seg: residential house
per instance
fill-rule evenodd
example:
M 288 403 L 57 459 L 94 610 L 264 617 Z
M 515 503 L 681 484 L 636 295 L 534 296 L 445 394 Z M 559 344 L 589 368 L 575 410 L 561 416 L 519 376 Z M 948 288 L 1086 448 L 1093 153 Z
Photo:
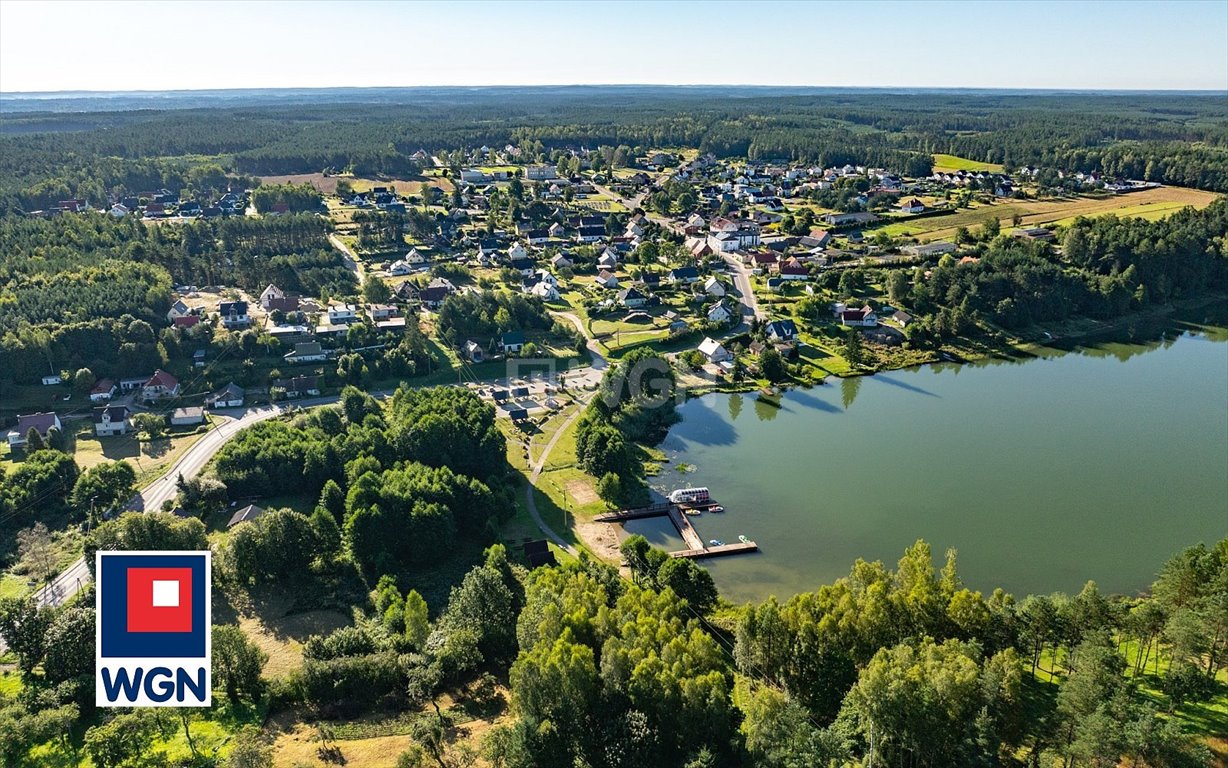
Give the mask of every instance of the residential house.
M 191 308 L 181 299 L 177 299 L 166 314 L 167 320 L 172 322 L 178 318 L 187 316 L 191 314 Z
M 131 411 L 127 405 L 110 405 L 93 409 L 93 422 L 96 435 L 100 437 L 126 434 L 132 428 L 131 417 Z
M 8 433 L 7 437 L 10 448 L 24 448 L 27 444 L 27 436 L 30 430 L 34 428 L 45 441 L 49 436 L 51 430 L 62 430 L 62 424 L 55 412 L 41 412 L 27 415 L 18 415 L 16 427 Z
M 555 222 L 548 229 L 548 234 L 551 238 L 560 239 L 566 234 L 566 227 L 561 223 Z
M 617 277 L 611 272 L 607 270 L 600 271 L 595 279 L 595 284 L 599 287 L 605 289 L 615 289 L 619 287 L 619 282 Z
M 548 302 L 558 301 L 561 297 L 556 285 L 545 281 L 536 281 L 527 289 L 530 294 Z
M 113 380 L 109 378 L 105 378 L 98 381 L 91 390 L 89 395 L 91 402 L 97 403 L 109 401 L 115 394 L 117 390 L 117 386 Z
M 229 301 L 219 303 L 219 313 L 223 326 L 229 329 L 246 327 L 250 325 L 251 319 L 248 313 L 248 304 L 244 301 Z
M 193 406 L 191 407 L 183 407 L 175 409 L 171 414 L 169 420 L 170 424 L 174 426 L 184 426 L 204 423 L 205 409 L 199 406 Z
M 925 206 L 917 197 L 902 201 L 899 205 L 899 209 L 902 213 L 913 214 L 920 213 L 925 210 Z
M 690 266 L 671 269 L 664 279 L 666 283 L 677 285 L 687 285 L 699 282 L 700 276 L 698 268 Z
M 779 260 L 779 256 L 774 252 L 770 251 L 757 251 L 746 254 L 745 261 L 746 265 L 749 266 L 754 274 L 761 274 L 765 271 L 769 271 L 776 266 Z
M 115 218 L 122 218 L 130 213 L 130 209 L 121 203 L 116 203 L 111 208 L 109 212 L 110 215 Z
M 475 363 L 481 363 L 484 359 L 484 351 L 481 346 L 472 340 L 467 340 L 463 347 L 462 353 L 464 358 L 470 362 Z
M 717 341 L 709 337 L 705 337 L 698 347 L 698 351 L 711 363 L 719 363 L 728 360 L 730 356 L 729 352 Z
M 272 388 L 282 390 L 288 399 L 293 399 L 307 395 L 316 396 L 320 394 L 318 376 L 297 376 L 289 379 L 277 379 L 272 384 Z
M 774 320 L 767 324 L 765 328 L 766 337 L 770 340 L 776 343 L 782 343 L 793 342 L 797 336 L 797 328 L 795 323 L 792 319 Z
M 233 382 L 230 383 L 217 392 L 206 397 L 205 401 L 207 406 L 213 409 L 242 407 L 245 397 L 245 390 Z
M 273 284 L 269 284 L 261 293 L 259 299 L 261 307 L 268 311 L 271 309 L 271 303 L 274 301 L 284 300 L 286 296 L 285 292 Z
M 612 271 L 616 269 L 618 265 L 618 258 L 615 252 L 608 248 L 599 256 L 596 263 L 597 269 Z
M 778 293 L 782 291 L 785 281 L 780 277 L 769 277 L 766 282 L 766 287 L 769 292 Z
M 542 245 L 550 241 L 550 235 L 548 229 L 542 228 L 528 230 L 524 236 L 529 245 Z
M 227 524 L 227 528 L 233 528 L 242 523 L 251 521 L 262 516 L 265 512 L 264 508 L 254 505 L 247 505 L 236 511 L 231 517 Z
M 352 304 L 343 303 L 329 306 L 327 313 L 327 320 L 329 325 L 340 325 L 354 323 L 358 318 L 358 310 L 356 306 Z
M 630 309 L 637 309 L 642 307 L 648 302 L 649 297 L 633 286 L 620 291 L 618 295 L 618 302 L 623 306 Z
M 510 246 L 507 251 L 507 259 L 512 262 L 514 262 L 527 259 L 528 255 L 527 251 L 521 243 L 517 241 Z
M 716 276 L 711 276 L 703 283 L 703 289 L 708 295 L 716 297 L 724 297 L 727 293 L 724 285 Z
M 42 377 L 41 382 L 43 386 L 53 386 L 63 383 L 63 379 L 60 374 L 49 374 Z
M 315 362 L 321 362 L 327 359 L 328 353 L 324 350 L 319 342 L 314 341 L 295 344 L 294 350 L 284 356 L 286 362 L 292 364 L 297 364 Z
M 722 325 L 728 322 L 733 316 L 731 312 L 722 299 L 707 307 L 705 313 L 708 322 L 713 324 Z
M 180 391 L 180 385 L 177 379 L 159 368 L 142 386 L 142 398 L 146 400 L 155 400 L 178 397 Z
M 387 320 L 398 315 L 398 309 L 395 305 L 389 304 L 368 304 L 366 307 L 366 313 L 368 317 L 372 322 L 377 323 Z
M 207 353 L 205 349 L 201 348 L 195 350 L 193 354 L 193 367 L 198 368 L 202 368 L 205 366 Z
M 808 234 L 800 239 L 799 244 L 807 248 L 825 248 L 829 246 L 831 242 L 831 233 L 826 230 L 818 228 L 812 228 Z
M 195 327 L 200 321 L 200 317 L 196 315 L 186 315 L 184 316 L 174 318 L 172 322 L 173 327 L 186 330 Z
M 500 338 L 499 344 L 501 351 L 505 354 L 517 354 L 522 350 L 526 342 L 523 332 L 517 330 L 504 333 Z
M 536 266 L 533 259 L 523 258 L 512 259 L 509 263 L 509 267 L 522 275 L 520 276 L 527 277 L 532 274 Z
M 912 315 L 902 310 L 897 310 L 891 315 L 892 319 L 902 327 L 906 327 L 913 322 L 914 319 Z
M 557 269 L 573 266 L 573 262 L 564 255 L 562 254 L 558 254 L 551 258 L 550 262 L 551 266 Z
M 778 273 L 781 279 L 788 281 L 793 281 L 806 280 L 809 276 L 809 269 L 795 257 L 791 257 L 778 265 Z
M 878 324 L 878 319 L 876 313 L 867 305 L 859 309 L 853 309 L 845 308 L 839 314 L 840 323 L 845 326 L 862 327 L 876 327 Z
M 600 226 L 583 226 L 578 229 L 575 237 L 577 242 L 582 243 L 595 243 L 604 240 L 606 236 L 606 231 L 604 225 Z

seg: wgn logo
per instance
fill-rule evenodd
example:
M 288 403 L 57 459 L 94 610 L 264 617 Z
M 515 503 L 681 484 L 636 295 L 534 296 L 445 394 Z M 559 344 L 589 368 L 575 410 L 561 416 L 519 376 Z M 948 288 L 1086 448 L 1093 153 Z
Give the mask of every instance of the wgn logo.
M 97 621 L 96 652 L 96 705 L 104 706 L 186 707 L 211 705 L 211 552 L 96 552 L 96 599 Z

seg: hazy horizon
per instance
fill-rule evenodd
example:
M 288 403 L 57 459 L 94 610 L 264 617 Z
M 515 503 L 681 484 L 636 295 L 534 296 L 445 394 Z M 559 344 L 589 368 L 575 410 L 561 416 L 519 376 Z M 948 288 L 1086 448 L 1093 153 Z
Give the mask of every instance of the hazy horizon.
M 704 4 L 686 2 L 486 3 L 269 3 L 37 2 L 0 0 L 0 93 L 129 92 L 307 88 L 741 84 L 818 87 L 1122 91 L 1228 91 L 1228 3 L 1190 0 L 1161 4 L 1086 2 L 905 3 L 901 2 Z M 46 43 L 52 39 L 64 54 L 49 59 Z

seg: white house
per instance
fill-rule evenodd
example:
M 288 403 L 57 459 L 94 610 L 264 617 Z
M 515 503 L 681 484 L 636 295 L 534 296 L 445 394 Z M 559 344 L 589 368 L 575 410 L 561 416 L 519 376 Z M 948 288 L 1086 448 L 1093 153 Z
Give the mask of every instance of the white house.
M 108 378 L 104 378 L 96 383 L 89 395 L 91 402 L 97 403 L 109 401 L 116 393 L 117 387 L 113 380 Z
M 259 299 L 261 305 L 265 310 L 269 310 L 274 301 L 285 300 L 286 294 L 274 284 L 269 284 L 261 293 Z
M 93 414 L 93 419 L 95 434 L 100 437 L 126 434 L 131 427 L 131 411 L 126 405 L 110 405 L 105 407 L 95 408 Z
M 244 301 L 228 301 L 219 303 L 219 314 L 221 318 L 223 326 L 227 328 L 235 328 L 246 327 L 251 324 L 251 319 L 248 313 L 248 304 Z
M 180 385 L 177 379 L 170 374 L 158 369 L 142 386 L 142 397 L 146 400 L 154 400 L 177 397 L 180 391 Z
M 507 257 L 509 261 L 515 261 L 527 258 L 528 254 L 523 245 L 519 242 L 515 242 L 507 249 Z
M 706 336 L 697 349 L 710 363 L 719 363 L 729 359 L 729 353 L 718 341 Z
M 716 324 L 723 324 L 731 320 L 732 314 L 723 301 L 718 301 L 711 305 L 706 310 L 706 315 L 708 322 Z
M 548 302 L 557 301 L 560 299 L 560 295 L 555 285 L 544 281 L 538 281 L 529 290 L 530 294 Z
M 109 212 L 112 217 L 117 218 L 121 218 L 129 214 L 130 211 L 127 207 L 120 203 L 115 203 L 112 207 Z
M 55 374 L 49 374 L 42 377 L 41 381 L 42 385 L 47 386 L 59 385 L 64 381 L 59 373 Z
M 190 307 L 183 301 L 179 299 L 171 306 L 166 315 L 168 321 L 173 321 L 178 318 L 186 316 L 190 314 Z
M 315 362 L 320 362 L 327 359 L 327 352 L 324 350 L 319 342 L 304 342 L 295 344 L 294 350 L 284 356 L 285 362 L 293 364 Z
M 483 361 L 484 357 L 484 352 L 481 346 L 472 340 L 467 340 L 463 348 L 463 354 L 466 359 L 474 363 L 479 363 Z
M 330 325 L 347 324 L 354 322 L 358 316 L 358 311 L 355 305 L 345 303 L 330 306 L 327 311 L 328 322 Z
M 617 278 L 613 273 L 606 270 L 602 270 L 595 279 L 597 286 L 606 289 L 614 289 L 619 287 L 619 283 Z
M 726 296 L 726 290 L 722 282 L 714 276 L 710 276 L 704 283 L 703 288 L 706 294 L 719 298 Z
M 598 259 L 596 263 L 598 269 L 603 270 L 608 270 L 612 271 L 617 268 L 618 262 L 617 254 L 607 248 Z
M 558 254 L 551 258 L 550 262 L 553 267 L 558 268 L 569 267 L 573 266 L 573 262 L 564 255 Z
M 211 408 L 226 408 L 241 407 L 244 401 L 245 393 L 244 389 L 240 387 L 231 381 L 227 386 L 215 393 L 210 395 L 206 399 L 206 404 Z
M 406 261 L 402 259 L 393 262 L 388 269 L 388 274 L 392 276 L 402 276 L 411 274 L 413 271 L 413 267 Z
M 918 198 L 913 198 L 901 202 L 899 206 L 899 210 L 904 213 L 913 214 L 919 213 L 925 210 L 924 204 Z
M 199 424 L 203 423 L 205 418 L 205 411 L 203 407 L 197 406 L 185 407 L 175 409 L 171 414 L 169 420 L 170 424 L 176 426 L 183 426 Z

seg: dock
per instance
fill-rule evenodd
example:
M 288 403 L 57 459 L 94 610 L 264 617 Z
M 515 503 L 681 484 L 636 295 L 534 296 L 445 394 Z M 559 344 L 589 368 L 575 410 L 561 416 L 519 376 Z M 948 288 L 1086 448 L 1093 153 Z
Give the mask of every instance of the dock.
M 758 551 L 758 545 L 752 541 L 741 542 L 711 546 L 705 544 L 684 511 L 684 506 L 668 502 L 660 502 L 649 506 L 620 510 L 599 515 L 593 518 L 595 522 L 612 523 L 620 523 L 632 520 L 663 516 L 668 517 L 687 546 L 687 549 L 670 552 L 669 557 L 696 559 L 731 555 Z M 714 502 L 706 507 L 715 506 Z

